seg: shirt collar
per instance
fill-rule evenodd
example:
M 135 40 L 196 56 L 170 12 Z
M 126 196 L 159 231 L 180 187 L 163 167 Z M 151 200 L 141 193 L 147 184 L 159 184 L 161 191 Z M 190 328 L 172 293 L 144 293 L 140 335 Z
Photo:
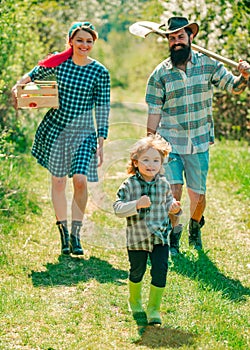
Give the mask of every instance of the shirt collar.
M 149 184 L 152 184 L 156 182 L 156 181 L 159 177 L 160 176 L 158 172 L 158 175 L 157 173 L 153 180 L 149 182 L 144 179 L 138 170 L 136 172 L 136 176 L 139 180 Z
M 193 65 L 194 63 L 194 66 L 197 62 L 197 56 L 191 49 L 191 60 L 190 60 Z

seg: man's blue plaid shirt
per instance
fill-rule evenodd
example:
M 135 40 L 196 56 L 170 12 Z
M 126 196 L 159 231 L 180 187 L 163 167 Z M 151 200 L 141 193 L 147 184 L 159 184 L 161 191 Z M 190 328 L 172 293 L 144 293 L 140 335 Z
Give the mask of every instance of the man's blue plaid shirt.
M 207 151 L 209 144 L 214 142 L 214 123 L 212 115 L 212 108 L 213 86 L 224 89 L 231 92 L 233 87 L 233 83 L 235 76 L 226 69 L 223 64 L 205 55 L 198 53 L 192 52 L 191 61 L 188 62 L 186 72 L 183 71 L 173 66 L 169 58 L 158 65 L 152 73 L 148 81 L 146 96 L 146 101 L 148 105 L 148 113 L 151 114 L 161 115 L 161 120 L 157 132 L 171 144 L 173 153 L 186 154 L 198 153 Z

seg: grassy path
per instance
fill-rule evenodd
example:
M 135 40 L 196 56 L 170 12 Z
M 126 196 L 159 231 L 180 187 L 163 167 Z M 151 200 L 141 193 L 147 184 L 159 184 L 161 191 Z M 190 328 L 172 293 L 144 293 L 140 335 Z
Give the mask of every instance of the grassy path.
M 183 254 L 174 262 L 170 262 L 168 282 L 162 305 L 163 324 L 161 328 L 149 327 L 143 331 L 127 311 L 127 257 L 123 239 L 124 222 L 115 218 L 110 209 L 117 187 L 124 177 L 124 166 L 126 162 L 128 144 L 143 134 L 145 112 L 135 106 L 114 106 L 111 127 L 112 135 L 106 147 L 107 160 L 100 180 L 101 198 L 95 188 L 91 188 L 91 196 L 87 210 L 83 239 L 85 253 L 84 258 L 60 257 L 60 245 L 50 200 L 50 186 L 47 172 L 36 164 L 30 156 L 24 157 L 25 168 L 12 169 L 13 173 L 20 174 L 22 189 L 10 207 L 1 211 L 0 256 L 0 348 L 4 350 L 31 349 L 61 350 L 110 349 L 198 349 L 204 350 L 245 349 L 250 348 L 249 330 L 250 294 L 249 273 L 250 269 L 249 252 L 250 230 L 249 207 L 249 150 L 245 144 L 236 142 L 218 143 L 211 151 L 211 166 L 208 182 L 208 203 L 206 213 L 206 224 L 203 230 L 204 252 L 198 254 L 188 248 L 186 230 L 183 235 L 181 249 Z M 150 277 L 149 268 L 146 273 L 143 295 L 146 302 Z M 184 196 L 183 203 L 184 210 L 183 223 L 188 224 L 187 200 Z M 128 125 L 132 121 L 131 134 L 127 141 Z M 26 185 L 28 200 L 21 197 Z M 115 152 L 124 148 L 124 154 Z

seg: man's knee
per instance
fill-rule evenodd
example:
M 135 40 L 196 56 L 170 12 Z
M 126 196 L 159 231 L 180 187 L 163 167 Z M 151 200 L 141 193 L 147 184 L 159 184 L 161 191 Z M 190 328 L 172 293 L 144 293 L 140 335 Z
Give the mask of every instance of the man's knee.
M 193 190 L 189 188 L 188 187 L 188 192 L 190 200 L 190 201 L 195 202 L 199 204 L 202 204 L 206 202 L 206 194 L 204 193 L 200 193 L 196 192 Z

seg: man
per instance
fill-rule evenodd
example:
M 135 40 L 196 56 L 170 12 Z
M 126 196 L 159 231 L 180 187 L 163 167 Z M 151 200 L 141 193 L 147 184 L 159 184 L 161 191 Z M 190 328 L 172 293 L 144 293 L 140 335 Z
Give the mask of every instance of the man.
M 149 78 L 147 86 L 146 99 L 148 106 L 148 115 L 147 130 L 148 134 L 157 132 L 171 144 L 172 148 L 166 168 L 166 175 L 171 185 L 173 196 L 180 202 L 184 183 L 183 174 L 186 181 L 188 195 L 190 200 L 190 219 L 188 227 L 189 233 L 189 244 L 197 250 L 202 250 L 201 229 L 205 222 L 203 214 L 206 206 L 206 181 L 209 163 L 209 145 L 214 142 L 214 126 L 212 114 L 212 108 L 213 86 L 224 89 L 234 94 L 240 94 L 246 87 L 249 76 L 250 66 L 247 62 L 240 62 L 238 68 L 240 75 L 236 77 L 225 68 L 223 64 L 205 55 L 193 52 L 190 45 L 200 29 L 197 23 L 189 23 L 185 17 L 173 17 L 168 20 L 168 27 L 166 34 L 169 43 L 170 57 L 157 66 Z M 178 223 L 176 218 L 170 215 L 172 226 L 170 237 L 170 251 L 172 256 L 179 254 L 179 243 L 182 231 L 182 225 Z

